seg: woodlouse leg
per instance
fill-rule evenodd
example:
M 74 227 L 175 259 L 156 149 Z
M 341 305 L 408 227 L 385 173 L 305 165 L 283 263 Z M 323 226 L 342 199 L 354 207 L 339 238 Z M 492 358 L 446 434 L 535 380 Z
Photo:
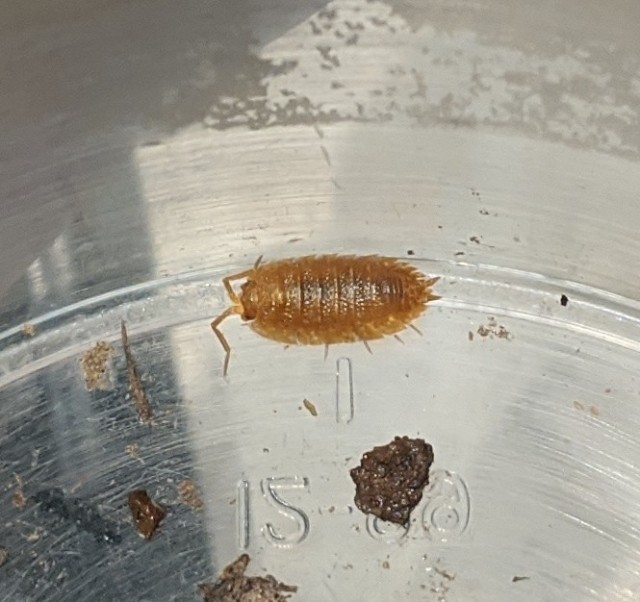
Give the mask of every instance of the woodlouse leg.
M 423 334 L 415 325 L 411 324 L 409 324 L 410 329 L 411 328 L 421 336 L 423 336 Z
M 404 344 L 404 342 L 400 336 L 396 334 L 395 333 L 394 338 L 396 338 L 400 343 Z
M 260 255 L 257 259 L 254 265 L 253 270 L 257 270 L 259 266 L 262 261 L 263 257 L 263 255 Z
M 224 363 L 223 375 L 226 377 L 230 358 L 231 350 L 230 346 L 225 337 L 218 327 L 223 320 L 230 316 L 239 313 L 239 307 L 229 307 L 221 314 L 211 322 L 211 327 L 226 353 Z
M 325 344 L 324 355 L 324 360 L 326 361 L 328 356 L 329 348 L 329 344 Z
M 366 340 L 362 340 L 362 341 L 366 348 L 369 353 L 373 355 L 372 349 L 371 348 L 369 344 Z
M 240 301 L 236 293 L 233 289 L 231 285 L 231 281 L 240 280 L 238 279 L 246 278 L 252 274 L 254 270 L 251 269 L 223 278 L 223 283 L 228 295 L 232 301 L 237 304 L 240 304 Z

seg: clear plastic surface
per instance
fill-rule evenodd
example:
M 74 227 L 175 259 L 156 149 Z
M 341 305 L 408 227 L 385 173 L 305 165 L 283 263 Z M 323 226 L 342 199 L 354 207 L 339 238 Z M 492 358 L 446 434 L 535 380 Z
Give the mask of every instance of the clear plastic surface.
M 212 580 L 243 551 L 251 555 L 250 575 L 269 573 L 299 588 L 291 602 L 419 600 L 445 602 L 631 601 L 640 598 L 640 342 L 639 65 L 636 4 L 619 2 L 606 11 L 596 2 L 540 3 L 419 3 L 344 2 L 248 4 L 232 11 L 188 2 L 180 26 L 170 5 L 95 7 L 44 25 L 34 12 L 2 40 L 28 66 L 58 55 L 48 53 L 64 38 L 75 52 L 62 51 L 61 98 L 51 93 L 22 108 L 49 143 L 36 144 L 16 101 L 2 117 L 18 145 L 3 169 L 6 209 L 0 218 L 0 601 L 196 600 L 198 583 Z M 281 347 L 232 318 L 222 324 L 233 351 L 227 379 L 222 376 L 223 351 L 208 324 L 229 305 L 221 279 L 263 260 L 331 252 L 387 255 L 411 262 L 427 275 L 441 277 L 434 291 L 441 296 L 401 339 L 333 347 Z M 430 483 L 406 530 L 366 517 L 356 508 L 350 472 L 364 452 L 399 435 L 424 438 L 435 448 Z M 144 488 L 168 513 L 152 540 L 141 539 L 133 524 L 126 495 Z M 120 335 L 122 319 L 153 414 L 151 425 L 139 421 Z M 105 379 L 89 391 L 84 357 L 100 341 L 108 348 Z M 41 45 L 24 49 L 16 41 L 36 31 Z M 148 21 L 147 43 L 125 35 Z M 95 41 L 112 48 L 113 64 L 105 60 Z M 42 83 L 24 79 L 22 83 L 34 96 Z M 171 30 L 173 54 L 160 52 Z M 75 82 L 88 99 L 67 93 Z M 199 498 L 184 497 L 191 484 Z

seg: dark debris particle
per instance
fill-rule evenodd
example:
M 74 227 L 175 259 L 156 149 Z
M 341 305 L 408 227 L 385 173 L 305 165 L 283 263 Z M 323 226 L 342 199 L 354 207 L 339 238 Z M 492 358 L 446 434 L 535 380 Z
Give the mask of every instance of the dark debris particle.
M 96 506 L 85 501 L 80 498 L 66 496 L 61 488 L 52 488 L 52 489 L 39 491 L 31 498 L 42 510 L 58 517 L 64 521 L 74 523 L 80 531 L 86 532 L 94 536 L 96 540 L 117 544 L 121 542 L 121 537 L 117 530 L 116 524 L 102 517 Z
M 412 439 L 406 437 L 397 437 L 389 444 L 376 447 L 362 456 L 360 465 L 349 472 L 356 486 L 355 504 L 364 514 L 371 514 L 383 520 L 401 525 L 407 524 L 412 510 L 421 500 L 424 487 L 428 484 L 429 470 L 434 458 L 432 446 L 421 439 Z
M 566 307 L 569 301 L 568 297 L 564 294 L 562 294 L 560 298 L 560 302 L 561 306 Z
M 277 581 L 273 576 L 269 575 L 262 577 L 247 577 L 245 573 L 251 558 L 246 554 L 242 554 L 239 558 L 225 568 L 216 582 L 212 584 L 208 583 L 199 584 L 199 589 L 203 597 L 204 602 L 284 602 L 290 598 L 290 594 L 297 592 L 297 587 L 284 584 Z
M 407 255 L 412 256 L 416 255 L 415 254 L 415 251 L 411 249 L 407 250 Z
M 512 581 L 514 583 L 520 582 L 521 581 L 528 580 L 531 578 L 527 576 L 513 576 Z
M 166 510 L 153 501 L 145 490 L 133 490 L 128 495 L 128 503 L 133 517 L 134 523 L 140 534 L 148 541 L 152 538 L 159 526 L 166 516 Z

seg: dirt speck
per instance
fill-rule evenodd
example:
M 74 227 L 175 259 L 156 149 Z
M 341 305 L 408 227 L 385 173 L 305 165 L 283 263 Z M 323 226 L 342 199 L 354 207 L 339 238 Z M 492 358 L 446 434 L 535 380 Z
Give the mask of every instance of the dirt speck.
M 489 211 L 483 208 L 479 210 L 479 213 L 484 216 L 488 216 L 489 215 Z
M 197 510 L 200 510 L 204 508 L 204 503 L 200 496 L 197 485 L 192 480 L 183 480 L 178 486 L 178 490 L 182 503 L 188 505 Z
M 481 240 L 480 237 L 474 235 L 469 238 L 470 241 L 476 244 L 481 244 Z
M 89 391 L 108 390 L 111 388 L 110 375 L 110 362 L 115 350 L 109 342 L 100 341 L 92 348 L 83 354 L 82 363 L 86 387 Z
M 390 564 L 388 560 L 386 560 L 382 562 L 382 568 L 386 570 L 389 570 L 390 568 Z
M 36 326 L 33 324 L 29 323 L 25 323 L 22 328 L 22 332 L 25 336 L 30 337 L 34 337 L 37 333 Z
M 448 593 L 452 586 L 452 585 L 456 578 L 454 574 L 440 567 L 437 562 L 436 565 L 427 568 L 427 573 L 429 576 L 429 590 L 434 596 L 433 600 L 439 602 L 446 602 Z
M 495 338 L 507 340 L 511 340 L 512 336 L 509 330 L 504 326 L 499 324 L 494 317 L 489 317 L 487 321 L 486 325 L 482 325 L 477 329 L 477 333 L 480 337 L 493 339 Z
M 27 499 L 24 494 L 20 489 L 12 497 L 12 503 L 14 507 L 21 510 L 25 508 L 27 504 Z
M 565 294 L 562 294 L 560 298 L 560 302 L 561 306 L 565 307 L 568 305 L 569 299 Z
M 151 405 L 147 396 L 137 369 L 137 364 L 130 347 L 125 321 L 121 321 L 121 336 L 122 344 L 125 355 L 131 392 L 134 398 L 137 412 L 140 420 L 149 425 L 151 424 L 152 412 Z
M 362 512 L 373 515 L 383 520 L 402 525 L 407 524 L 412 510 L 421 501 L 424 487 L 428 484 L 429 470 L 434 458 L 432 446 L 421 439 L 412 439 L 406 437 L 397 437 L 387 445 L 376 447 L 364 454 L 358 467 L 351 469 L 350 474 L 356 486 L 355 504 Z
M 44 534 L 44 530 L 40 528 L 36 528 L 33 532 L 26 536 L 26 541 L 30 543 L 34 543 L 40 540 Z
M 317 409 L 314 403 L 305 398 L 303 401 L 303 404 L 305 408 L 312 416 L 317 417 L 318 415 Z
M 415 254 L 414 250 L 410 249 L 408 250 L 407 251 L 407 255 L 410 256 L 414 256 Z
M 600 415 L 600 409 L 594 405 L 588 406 L 578 401 L 574 401 L 573 404 L 576 410 L 583 412 L 588 412 L 591 416 L 596 417 Z
M 199 585 L 199 589 L 203 597 L 204 602 L 284 602 L 290 598 L 292 593 L 297 592 L 298 587 L 283 584 L 270 575 L 254 577 L 247 577 L 245 573 L 251 558 L 246 554 L 242 554 L 239 558 L 225 568 L 215 583 L 204 583 Z
M 128 495 L 128 502 L 135 525 L 141 536 L 148 540 L 152 538 L 159 526 L 166 516 L 166 511 L 160 506 L 153 501 L 145 490 L 133 490 Z
M 139 460 L 139 455 L 140 447 L 138 443 L 132 443 L 134 444 L 130 444 L 125 447 L 125 452 L 133 459 Z
M 474 333 L 472 331 L 468 331 L 468 339 L 469 341 L 473 341 L 474 339 Z
M 515 583 L 526 580 L 528 580 L 531 578 L 527 576 L 513 576 L 512 578 L 512 582 Z
M 15 476 L 16 486 L 16 490 L 12 497 L 12 503 L 14 507 L 20 510 L 24 509 L 28 503 L 28 499 L 24 493 L 24 481 L 21 476 L 16 474 Z

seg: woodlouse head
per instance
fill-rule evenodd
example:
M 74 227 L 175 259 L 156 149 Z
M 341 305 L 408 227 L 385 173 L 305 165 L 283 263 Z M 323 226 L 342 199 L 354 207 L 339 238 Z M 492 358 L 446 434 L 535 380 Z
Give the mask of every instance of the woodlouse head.
M 253 280 L 248 279 L 241 287 L 240 302 L 242 307 L 241 318 L 246 321 L 256 319 L 259 302 L 257 287 Z

